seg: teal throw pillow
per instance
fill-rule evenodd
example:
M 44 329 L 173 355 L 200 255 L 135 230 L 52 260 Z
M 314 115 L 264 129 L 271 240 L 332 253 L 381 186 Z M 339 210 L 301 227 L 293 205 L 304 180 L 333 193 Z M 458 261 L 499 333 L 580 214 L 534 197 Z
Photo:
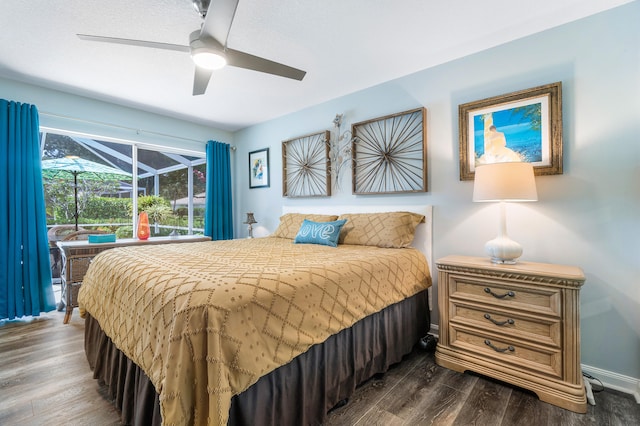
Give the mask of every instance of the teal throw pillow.
M 302 224 L 294 240 L 294 243 L 299 244 L 316 244 L 337 247 L 341 229 L 346 222 L 346 220 L 338 220 L 330 222 L 315 222 L 305 219 Z

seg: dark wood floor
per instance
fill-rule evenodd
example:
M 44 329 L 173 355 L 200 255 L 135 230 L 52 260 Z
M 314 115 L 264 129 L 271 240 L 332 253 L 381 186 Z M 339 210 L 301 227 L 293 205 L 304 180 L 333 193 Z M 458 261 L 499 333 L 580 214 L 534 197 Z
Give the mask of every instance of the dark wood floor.
M 540 401 L 535 394 L 485 377 L 470 373 L 461 374 L 436 365 L 434 355 L 416 350 L 388 372 L 380 379 L 373 379 L 361 386 L 346 406 L 333 411 L 327 425 L 389 425 L 499 425 L 503 426 L 520 425 L 622 425 L 640 425 L 640 406 L 631 395 L 609 390 L 595 394 L 596 406 L 589 405 L 587 414 L 577 414 Z
M 417 350 L 381 378 L 371 380 L 360 387 L 347 405 L 331 412 L 328 425 L 509 425 L 640 425 L 640 407 L 631 396 L 613 391 L 606 391 L 595 395 L 597 406 L 588 406 L 588 414 L 580 415 L 540 402 L 533 394 L 472 374 L 460 374 L 435 365 L 433 356 Z M 83 321 L 75 312 L 69 325 L 62 325 L 63 314 L 54 312 L 28 322 L 0 322 L 0 425 L 119 425 L 119 414 L 104 396 L 104 392 L 93 378 L 83 351 Z

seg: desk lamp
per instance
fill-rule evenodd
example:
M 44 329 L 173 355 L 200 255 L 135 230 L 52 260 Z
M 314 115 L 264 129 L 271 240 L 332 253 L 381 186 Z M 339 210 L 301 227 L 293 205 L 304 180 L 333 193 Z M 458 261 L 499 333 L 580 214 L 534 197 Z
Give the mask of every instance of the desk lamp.
M 248 238 L 253 238 L 252 231 L 252 224 L 257 223 L 252 212 L 248 212 L 250 213 L 246 213 L 246 218 L 245 222 L 242 223 L 247 224 L 248 224 Z

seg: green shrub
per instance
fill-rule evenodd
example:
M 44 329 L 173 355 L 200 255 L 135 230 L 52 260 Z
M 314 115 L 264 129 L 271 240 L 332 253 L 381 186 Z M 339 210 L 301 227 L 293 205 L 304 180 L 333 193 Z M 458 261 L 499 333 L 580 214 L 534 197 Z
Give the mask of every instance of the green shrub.
M 165 220 L 174 215 L 170 207 L 162 204 L 155 204 L 145 208 L 144 210 L 148 215 L 150 223 L 164 223 Z
M 116 231 L 115 230 L 116 238 L 120 239 L 125 238 L 132 238 L 133 234 L 133 227 L 131 226 L 121 226 Z
M 138 210 L 137 214 L 143 211 L 148 211 L 148 209 L 154 206 L 158 205 L 162 205 L 170 208 L 170 202 L 162 197 L 153 195 L 143 196 L 138 197 L 138 205 L 137 203 Z
M 175 210 L 175 214 L 181 219 L 184 217 L 188 217 L 188 208 L 186 207 L 180 207 Z
M 83 219 L 88 218 L 100 219 L 101 222 L 110 222 L 113 220 L 108 220 L 106 219 L 125 218 L 131 219 L 131 199 L 125 198 L 97 197 L 93 197 L 88 200 L 87 205 L 82 214 Z

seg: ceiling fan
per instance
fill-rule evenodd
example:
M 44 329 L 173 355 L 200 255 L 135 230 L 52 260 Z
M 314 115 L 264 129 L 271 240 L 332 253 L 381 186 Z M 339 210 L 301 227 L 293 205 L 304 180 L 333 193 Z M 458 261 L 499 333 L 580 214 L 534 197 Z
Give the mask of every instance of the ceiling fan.
M 194 7 L 204 20 L 201 29 L 191 33 L 189 46 L 149 41 L 81 34 L 76 34 L 80 39 L 92 41 L 111 43 L 178 51 L 190 53 L 195 65 L 195 72 L 193 90 L 193 95 L 201 95 L 205 92 L 213 71 L 228 65 L 275 75 L 300 81 L 304 78 L 306 72 L 286 65 L 243 52 L 227 48 L 228 36 L 236 11 L 239 0 L 192 0 Z

